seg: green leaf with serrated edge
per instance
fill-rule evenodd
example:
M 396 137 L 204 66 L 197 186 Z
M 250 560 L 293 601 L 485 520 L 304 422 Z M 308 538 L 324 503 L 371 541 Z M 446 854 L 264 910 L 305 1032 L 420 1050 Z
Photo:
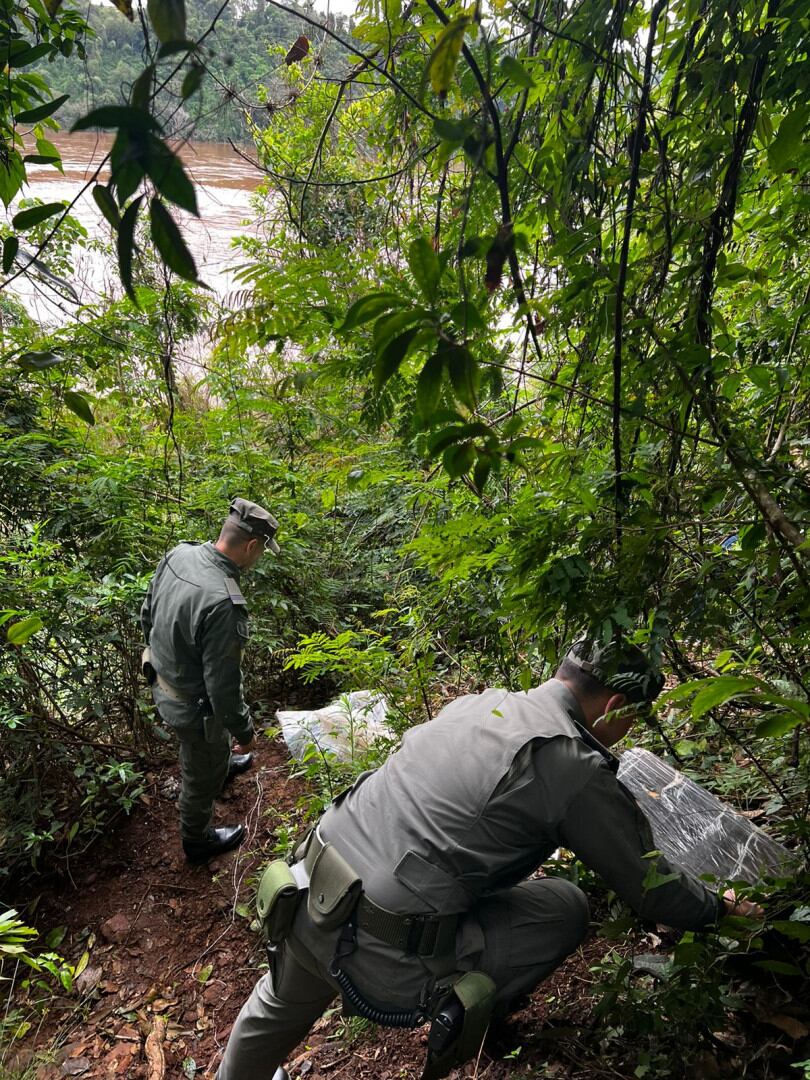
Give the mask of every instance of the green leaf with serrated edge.
M 535 83 L 528 71 L 518 60 L 511 56 L 507 55 L 502 58 L 499 65 L 499 69 L 502 75 L 514 84 L 522 89 L 530 89 L 534 87 Z
M 767 151 L 769 163 L 775 172 L 780 173 L 795 167 L 804 130 L 810 117 L 810 104 L 803 104 L 784 117 L 780 124 L 776 137 L 769 146 Z
M 108 187 L 100 184 L 96 184 L 93 189 L 93 197 L 96 203 L 104 217 L 113 229 L 118 229 L 120 225 L 121 219 L 118 207 L 113 196 Z
M 64 358 L 50 351 L 31 351 L 23 354 L 19 357 L 17 361 L 22 370 L 33 371 L 43 370 L 62 363 Z
M 446 94 L 452 82 L 459 55 L 463 46 L 465 33 L 471 22 L 471 16 L 464 15 L 452 19 L 442 30 L 427 64 L 427 76 L 434 92 L 438 94 Z
M 434 302 L 440 278 L 441 270 L 438 257 L 431 243 L 423 236 L 413 241 L 408 250 L 408 264 L 420 290 L 429 302 Z
M 385 384 L 398 370 L 405 358 L 416 333 L 416 328 L 411 328 L 389 342 L 378 355 L 375 364 L 375 388 L 378 392 Z
M 26 110 L 15 115 L 15 122 L 19 124 L 35 124 L 49 117 L 59 109 L 68 99 L 70 95 L 65 94 L 45 104 L 32 109 Z
M 451 478 L 456 478 L 468 472 L 476 459 L 476 452 L 472 443 L 466 442 L 450 446 L 444 451 L 442 459 L 444 468 Z
M 449 349 L 447 355 L 448 370 L 452 387 L 458 399 L 471 410 L 476 407 L 479 378 L 478 366 L 469 350 L 462 346 L 456 346 Z
M 24 231 L 35 226 L 59 213 L 63 213 L 67 205 L 63 202 L 55 202 L 33 207 L 18 212 L 12 219 L 12 225 L 16 230 Z
M 150 21 L 160 42 L 165 43 L 186 39 L 186 14 L 184 0 L 147 0 L 147 9 Z
M 129 206 L 124 213 L 118 231 L 117 248 L 120 277 L 128 298 L 135 306 L 139 307 L 138 301 L 133 288 L 132 277 L 132 268 L 134 248 L 134 233 L 137 217 L 143 197 L 139 196 Z
M 87 424 L 91 426 L 95 424 L 95 419 L 87 399 L 83 394 L 70 390 L 64 391 L 64 403 L 71 411 Z
M 776 738 L 782 736 L 806 721 L 804 717 L 795 713 L 784 713 L 769 717 L 758 724 L 755 730 L 756 737 Z
M 342 323 L 338 328 L 341 332 L 351 330 L 376 318 L 383 313 L 401 305 L 404 301 L 397 294 L 390 292 L 375 292 L 361 297 L 351 305 Z
M 89 113 L 75 122 L 71 129 L 72 132 L 87 130 L 94 128 L 122 128 L 126 130 L 145 132 L 162 130 L 161 126 L 154 116 L 141 109 L 137 109 L 131 106 L 103 106 L 93 110 Z
M 6 634 L 8 642 L 13 645 L 22 645 L 26 643 L 33 634 L 37 633 L 44 625 L 40 617 L 36 616 L 30 616 L 25 619 L 10 625 L 7 630 Z
M 181 97 L 184 101 L 191 97 L 198 89 L 201 83 L 205 70 L 201 65 L 193 64 L 184 77 L 181 88 Z
M 748 693 L 758 685 L 757 680 L 748 677 L 721 676 L 706 680 L 707 685 L 698 692 L 692 703 L 691 710 L 693 718 L 698 719 L 710 710 L 741 694 Z
M 187 211 L 199 216 L 194 186 L 188 177 L 180 159 L 163 141 L 154 136 L 148 136 L 148 156 L 145 163 L 148 175 L 162 196 Z
M 8 235 L 3 242 L 2 267 L 4 274 L 8 274 L 12 267 L 19 248 L 19 241 L 16 236 Z
M 429 417 L 434 411 L 439 401 L 444 369 L 444 358 L 438 353 L 434 353 L 427 361 L 419 375 L 416 386 L 416 399 L 419 412 L 425 417 Z
M 198 281 L 196 266 L 193 258 L 174 220 L 158 198 L 152 198 L 150 205 L 150 229 L 152 238 L 166 265 L 181 277 L 194 283 Z

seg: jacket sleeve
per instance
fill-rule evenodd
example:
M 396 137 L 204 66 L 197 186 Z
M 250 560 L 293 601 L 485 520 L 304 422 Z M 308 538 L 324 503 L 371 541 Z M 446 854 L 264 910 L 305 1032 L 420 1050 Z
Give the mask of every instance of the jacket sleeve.
M 207 695 L 214 715 L 238 742 L 249 742 L 254 734 L 249 709 L 244 699 L 241 668 L 242 651 L 247 638 L 247 623 L 245 610 L 225 600 L 210 611 L 205 618 L 202 628 L 202 646 L 203 672 Z
M 598 874 L 643 918 L 683 930 L 696 930 L 716 922 L 722 912 L 722 902 L 700 882 L 670 864 L 662 855 L 649 856 L 656 849 L 649 824 L 631 794 L 616 778 L 607 765 L 600 765 L 572 800 L 559 830 L 562 843 Z

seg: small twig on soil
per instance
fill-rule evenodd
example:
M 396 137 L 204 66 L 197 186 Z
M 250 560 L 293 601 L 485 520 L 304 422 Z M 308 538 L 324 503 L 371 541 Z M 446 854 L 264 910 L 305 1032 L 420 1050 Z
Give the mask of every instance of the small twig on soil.
M 165 1059 L 163 1047 L 167 1025 L 167 1018 L 158 1015 L 154 1020 L 152 1029 L 146 1039 L 144 1050 L 148 1065 L 147 1080 L 163 1080 L 165 1073 Z

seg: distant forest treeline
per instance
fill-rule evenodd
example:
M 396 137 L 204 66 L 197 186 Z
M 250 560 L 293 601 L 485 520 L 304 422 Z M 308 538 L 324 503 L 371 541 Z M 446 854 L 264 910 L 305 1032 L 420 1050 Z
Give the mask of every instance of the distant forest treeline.
M 260 124 L 268 102 L 283 104 L 290 99 L 284 57 L 301 33 L 312 39 L 311 55 L 317 55 L 320 72 L 329 75 L 345 75 L 347 54 L 337 42 L 308 25 L 304 19 L 259 0 L 246 0 L 228 6 L 216 21 L 215 29 L 205 38 L 205 64 L 213 78 L 204 80 L 201 89 L 185 104 L 181 101 L 180 86 L 171 84 L 164 94 L 163 120 L 167 131 L 206 140 L 247 139 L 246 112 Z M 44 73 L 56 94 L 69 94 L 69 98 L 56 117 L 68 129 L 75 120 L 97 106 L 125 103 L 132 85 L 148 61 L 143 29 L 137 14 L 132 23 L 111 5 L 89 4 L 84 14 L 95 36 L 88 42 L 86 61 L 77 64 L 75 56 L 44 65 Z M 188 8 L 188 38 L 198 40 L 212 24 L 222 5 L 220 0 L 196 0 Z M 329 25 L 344 37 L 349 35 L 349 19 L 344 16 L 331 16 Z M 304 14 L 313 10 L 290 3 Z

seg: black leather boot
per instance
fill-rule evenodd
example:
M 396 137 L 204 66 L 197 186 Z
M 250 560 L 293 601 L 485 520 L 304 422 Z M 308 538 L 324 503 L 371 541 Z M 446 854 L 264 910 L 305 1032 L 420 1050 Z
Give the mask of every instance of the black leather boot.
M 245 835 L 245 828 L 243 824 L 228 826 L 208 829 L 204 838 L 199 841 L 183 840 L 183 849 L 188 860 L 194 864 L 201 864 L 216 856 L 235 848 L 241 843 Z
M 225 783 L 227 784 L 237 776 L 245 772 L 251 767 L 253 760 L 253 753 L 249 752 L 245 754 L 231 754 L 228 771 Z

